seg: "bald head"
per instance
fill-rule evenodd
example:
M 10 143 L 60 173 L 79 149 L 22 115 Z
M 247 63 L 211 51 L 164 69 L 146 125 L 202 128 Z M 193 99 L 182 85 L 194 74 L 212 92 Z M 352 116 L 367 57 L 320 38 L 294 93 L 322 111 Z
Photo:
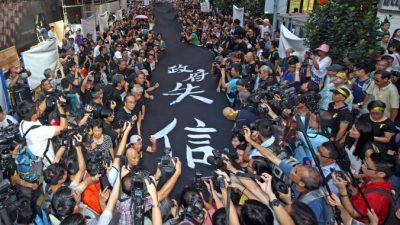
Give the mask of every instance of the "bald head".
M 229 107 L 225 107 L 223 110 L 223 113 L 224 117 L 228 119 L 229 120 L 235 120 L 237 115 L 237 113 L 233 108 Z

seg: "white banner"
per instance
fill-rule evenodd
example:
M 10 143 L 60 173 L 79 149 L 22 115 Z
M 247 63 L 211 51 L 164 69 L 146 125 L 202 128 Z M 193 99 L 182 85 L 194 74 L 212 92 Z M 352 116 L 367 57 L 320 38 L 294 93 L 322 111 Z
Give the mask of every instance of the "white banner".
M 100 32 L 104 32 L 105 29 L 108 28 L 108 13 L 107 11 L 102 14 L 99 14 L 98 17 L 99 28 Z
M 24 65 L 26 69 L 30 69 L 32 75 L 28 78 L 29 84 L 31 89 L 35 89 L 36 87 L 40 85 L 41 80 L 45 78 L 43 73 L 45 69 L 49 68 L 55 70 L 57 66 L 59 57 L 58 52 L 58 48 L 56 39 L 52 39 L 42 43 L 31 49 L 21 53 L 23 60 Z
M 123 18 L 123 13 L 121 8 L 119 11 L 118 9 L 115 13 L 115 19 L 118 20 L 122 20 Z
M 121 4 L 120 4 L 122 9 L 127 10 L 128 9 L 128 5 L 127 0 L 121 0 Z
M 201 11 L 203 12 L 207 12 L 205 13 L 211 12 L 211 9 L 209 0 L 201 0 L 200 3 Z
M 113 13 L 120 9 L 119 1 L 116 1 L 108 3 L 107 2 L 108 6 L 108 10 L 106 11 L 110 11 L 108 12 Z
M 148 0 L 144 0 L 144 6 L 148 6 L 150 1 Z
M 265 0 L 265 4 L 264 13 L 266 14 L 270 14 L 274 13 L 274 0 Z M 287 9 L 287 0 L 279 0 L 277 4 L 278 4 L 277 13 L 281 14 L 285 14 Z M 300 0 L 297 1 L 300 2 Z
M 235 5 L 233 5 L 233 20 L 238 19 L 240 20 L 240 26 L 242 26 L 243 28 L 244 14 L 244 8 L 239 8 Z
M 280 28 L 280 33 L 281 33 L 279 41 L 279 46 L 278 51 L 280 58 L 283 58 L 287 56 L 285 56 L 285 52 L 288 48 L 292 48 L 295 52 L 295 55 L 298 56 L 299 60 L 303 62 L 303 57 L 307 49 L 304 42 L 304 39 L 298 37 L 292 33 L 282 24 Z
M 93 40 L 96 40 L 96 28 L 95 17 L 93 16 L 91 16 L 85 19 L 81 19 L 82 31 L 82 35 L 85 37 L 87 37 L 87 34 L 93 34 Z

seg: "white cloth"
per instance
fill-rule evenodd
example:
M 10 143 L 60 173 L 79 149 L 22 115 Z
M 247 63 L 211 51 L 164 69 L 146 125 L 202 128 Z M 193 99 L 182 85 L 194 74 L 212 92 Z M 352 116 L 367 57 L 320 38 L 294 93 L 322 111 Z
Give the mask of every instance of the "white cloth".
M 15 118 L 10 115 L 6 115 L 6 118 L 2 121 L 0 121 L 0 128 L 4 128 L 11 124 L 18 124 L 18 122 Z M 10 122 L 12 123 L 9 123 Z
M 282 58 L 286 57 L 285 53 L 288 48 L 289 48 L 293 49 L 301 62 L 303 61 L 303 57 L 306 50 L 307 49 L 304 43 L 304 39 L 297 36 L 291 32 L 282 24 L 280 27 L 280 30 L 281 34 L 279 40 L 279 44 L 278 51 L 280 58 Z
M 235 5 L 233 5 L 233 20 L 238 19 L 240 20 L 240 26 L 242 26 L 243 28 L 244 16 L 244 8 L 239 8 Z
M 35 47 L 28 50 L 22 53 L 22 56 L 25 68 L 30 69 L 32 75 L 28 77 L 29 86 L 32 90 L 39 86 L 42 80 L 45 78 L 43 73 L 45 68 L 50 68 L 51 70 L 55 70 L 58 64 L 58 60 L 59 58 L 57 40 L 55 39 L 50 39 Z
M 96 40 L 97 37 L 95 17 L 93 16 L 91 16 L 85 19 L 81 19 L 82 29 L 82 35 L 85 37 L 87 37 L 87 33 L 88 35 L 89 33 L 93 35 L 94 40 Z
M 107 11 L 102 14 L 99 14 L 98 17 L 99 28 L 100 32 L 104 32 L 107 27 L 108 29 L 108 13 Z
M 26 137 L 27 146 L 33 154 L 39 157 L 44 157 L 44 152 L 45 152 L 47 145 L 49 139 L 53 138 L 56 130 L 56 126 L 46 126 L 41 124 L 40 121 L 32 122 L 34 121 L 22 121 L 19 127 L 19 130 L 21 137 L 26 133 L 29 128 L 35 125 L 40 125 L 40 127 L 30 130 Z M 43 163 L 47 166 L 51 164 L 55 157 L 55 155 L 52 143 L 50 140 L 49 148 L 46 155 L 50 162 L 45 158 L 44 158 Z

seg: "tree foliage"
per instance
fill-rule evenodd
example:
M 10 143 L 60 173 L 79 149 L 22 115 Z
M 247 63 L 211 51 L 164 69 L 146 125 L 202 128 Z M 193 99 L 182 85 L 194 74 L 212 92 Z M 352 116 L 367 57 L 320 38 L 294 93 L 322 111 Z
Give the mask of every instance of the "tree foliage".
M 357 61 L 365 59 L 372 56 L 375 52 L 379 50 L 379 41 L 377 40 L 379 25 L 379 21 L 376 16 L 377 8 L 377 4 L 376 0 L 329 0 L 328 4 L 321 6 L 317 6 L 309 18 L 304 28 L 306 43 L 313 49 L 317 48 L 320 44 L 325 43 L 330 45 L 330 55 L 334 62 L 341 62 L 346 56 L 350 55 Z

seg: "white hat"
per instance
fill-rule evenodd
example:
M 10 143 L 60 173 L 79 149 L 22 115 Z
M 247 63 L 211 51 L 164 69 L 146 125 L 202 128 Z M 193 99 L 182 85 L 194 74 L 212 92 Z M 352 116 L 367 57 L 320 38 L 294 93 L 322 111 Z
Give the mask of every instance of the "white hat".
M 130 144 L 134 144 L 142 141 L 142 139 L 140 135 L 132 135 L 130 138 L 130 140 L 128 144 L 126 146 L 127 148 Z

